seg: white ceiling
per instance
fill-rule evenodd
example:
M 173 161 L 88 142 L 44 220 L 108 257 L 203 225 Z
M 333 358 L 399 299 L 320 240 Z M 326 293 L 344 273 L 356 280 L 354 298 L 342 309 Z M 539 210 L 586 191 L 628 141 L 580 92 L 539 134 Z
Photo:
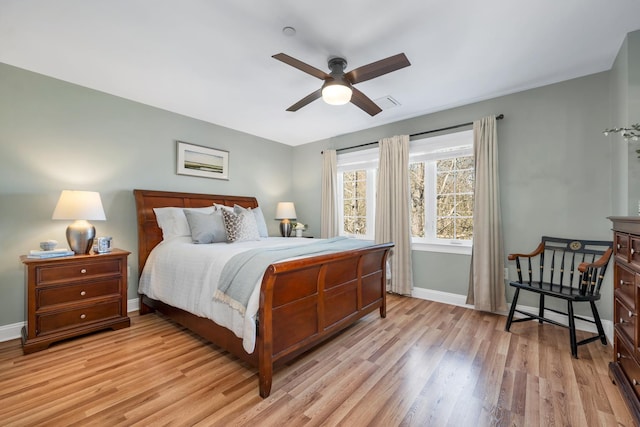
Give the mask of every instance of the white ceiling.
M 314 0 L 0 0 L 0 61 L 18 67 L 293 146 L 610 69 L 627 32 L 640 29 L 640 0 Z M 281 51 L 328 73 L 327 58 L 338 55 L 347 58 L 349 70 L 404 51 L 413 65 L 356 86 L 373 100 L 390 95 L 402 104 L 372 117 L 353 105 L 329 106 L 320 99 L 294 113 L 284 110 L 321 86 L 321 81 L 270 57 Z M 281 33 L 284 26 L 292 26 L 298 31 L 292 38 Z

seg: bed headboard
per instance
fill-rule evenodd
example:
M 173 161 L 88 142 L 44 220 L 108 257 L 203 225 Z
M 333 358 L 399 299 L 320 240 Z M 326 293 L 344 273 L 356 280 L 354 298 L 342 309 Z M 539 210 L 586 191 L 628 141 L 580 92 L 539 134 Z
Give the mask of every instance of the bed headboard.
M 144 190 L 135 189 L 134 193 L 137 216 L 138 246 L 138 274 L 141 274 L 147 258 L 152 249 L 162 241 L 162 231 L 158 226 L 153 208 L 164 207 L 172 207 L 195 208 L 211 206 L 215 203 L 230 206 L 236 204 L 248 208 L 258 207 L 258 203 L 255 197 L 216 195 L 176 192 Z

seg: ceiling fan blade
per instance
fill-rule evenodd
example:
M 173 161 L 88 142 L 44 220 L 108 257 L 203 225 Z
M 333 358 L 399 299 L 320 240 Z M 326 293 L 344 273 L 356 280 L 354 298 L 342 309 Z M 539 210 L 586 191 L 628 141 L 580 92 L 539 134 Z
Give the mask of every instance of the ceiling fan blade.
M 314 101 L 322 96 L 322 91 L 323 90 L 319 89 L 318 90 L 313 92 L 302 99 L 288 108 L 286 111 L 290 111 L 294 112 Z
M 319 79 L 323 80 L 330 77 L 329 74 L 292 57 L 283 53 L 277 54 L 272 56 L 272 57 L 304 72 L 318 78 Z
M 350 102 L 357 106 L 370 115 L 374 116 L 382 111 L 382 109 L 370 99 L 360 91 L 352 87 L 352 96 Z
M 346 73 L 345 76 L 352 84 L 355 84 L 372 79 L 411 65 L 404 53 L 401 53 L 396 55 L 359 67 Z

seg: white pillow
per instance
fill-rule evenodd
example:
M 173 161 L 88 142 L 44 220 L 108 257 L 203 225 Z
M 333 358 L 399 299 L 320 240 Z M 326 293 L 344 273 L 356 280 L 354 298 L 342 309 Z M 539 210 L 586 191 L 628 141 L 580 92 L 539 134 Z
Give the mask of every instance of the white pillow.
M 182 208 L 172 207 L 166 207 L 164 208 L 155 208 L 153 209 L 155 213 L 158 226 L 162 229 L 163 236 L 163 240 L 168 240 L 175 237 L 186 236 L 190 236 L 190 230 Z
M 175 237 L 190 236 L 191 232 L 183 208 L 175 207 L 165 207 L 163 208 L 153 208 L 155 214 L 158 226 L 162 229 L 163 235 L 163 240 L 168 240 Z M 202 208 L 188 208 L 188 210 L 201 212 L 204 213 L 211 213 L 215 209 L 212 207 L 206 207 Z
M 253 213 L 247 210 L 237 214 L 226 209 L 222 209 L 222 213 L 228 242 L 235 242 L 251 240 L 260 240 L 258 229 Z
M 260 207 L 253 208 L 245 208 L 241 206 L 236 204 L 234 207 L 234 212 L 237 214 L 243 211 L 251 211 L 255 218 L 258 229 L 259 235 L 261 237 L 269 237 L 268 230 L 263 213 Z

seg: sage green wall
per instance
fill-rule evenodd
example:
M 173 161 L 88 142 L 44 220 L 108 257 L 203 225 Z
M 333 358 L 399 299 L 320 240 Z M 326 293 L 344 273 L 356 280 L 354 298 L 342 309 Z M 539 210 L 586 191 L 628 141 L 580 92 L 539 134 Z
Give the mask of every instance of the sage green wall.
M 620 122 L 619 126 L 640 123 L 640 31 L 636 31 L 628 34 L 626 39 L 627 71 L 627 76 L 626 87 L 622 86 L 626 93 L 626 117 L 627 121 Z M 640 160 L 635 150 L 640 148 L 640 143 L 636 142 L 627 143 L 628 147 L 628 166 L 629 174 L 628 178 L 629 212 L 630 215 L 638 215 L 640 212 L 640 179 Z M 619 136 L 615 136 L 618 141 L 623 138 Z
M 268 219 L 273 218 L 277 201 L 291 198 L 292 147 L 133 102 L 6 65 L 0 63 L 0 248 L 0 326 L 24 321 L 24 273 L 18 258 L 43 240 L 54 239 L 66 245 L 65 232 L 67 222 L 50 220 L 61 189 L 95 190 L 101 193 L 107 220 L 94 222 L 98 234 L 113 236 L 115 246 L 131 251 L 130 266 L 129 298 L 135 298 L 137 287 L 137 235 L 135 209 L 132 190 L 136 188 L 221 194 L 256 195 Z M 176 152 L 175 139 L 230 151 L 230 181 L 176 175 Z M 271 234 L 278 234 L 277 222 L 267 220 Z
M 612 147 L 612 215 L 626 215 L 630 213 L 629 174 L 631 166 L 628 158 L 633 157 L 630 153 L 630 146 L 618 135 L 610 135 L 608 138 Z M 611 104 L 609 124 L 607 128 L 619 127 L 629 123 L 628 106 L 628 40 L 625 38 L 610 72 L 610 98 Z
M 610 73 L 606 72 L 505 96 L 325 140 L 295 148 L 293 174 L 296 179 L 294 190 L 297 211 L 304 222 L 309 222 L 312 234 L 319 234 L 321 149 L 340 148 L 373 141 L 396 134 L 410 134 L 466 122 L 491 114 L 505 113 L 505 119 L 498 123 L 499 165 L 505 249 L 506 253 L 533 250 L 542 235 L 611 240 L 610 223 L 606 218 L 611 212 L 611 145 L 601 132 L 609 124 L 609 87 Z M 415 287 L 463 295 L 467 293 L 470 256 L 413 251 Z M 599 305 L 604 318 L 611 319 L 611 293 L 606 291 Z M 521 298 L 519 303 L 537 306 L 537 298 Z M 512 291 L 508 289 L 508 300 L 512 299 Z M 612 286 L 609 272 L 607 287 Z M 511 275 L 516 273 L 511 265 Z
M 627 35 L 619 51 L 612 67 L 610 92 L 611 106 L 609 127 L 621 127 L 640 122 L 640 31 L 635 31 Z M 612 179 L 614 183 L 613 194 L 613 210 L 615 215 L 638 215 L 640 211 L 640 188 L 637 184 L 640 180 L 640 160 L 636 151 L 640 146 L 638 142 L 627 142 L 618 134 L 611 134 L 609 138 L 613 147 L 612 166 Z

